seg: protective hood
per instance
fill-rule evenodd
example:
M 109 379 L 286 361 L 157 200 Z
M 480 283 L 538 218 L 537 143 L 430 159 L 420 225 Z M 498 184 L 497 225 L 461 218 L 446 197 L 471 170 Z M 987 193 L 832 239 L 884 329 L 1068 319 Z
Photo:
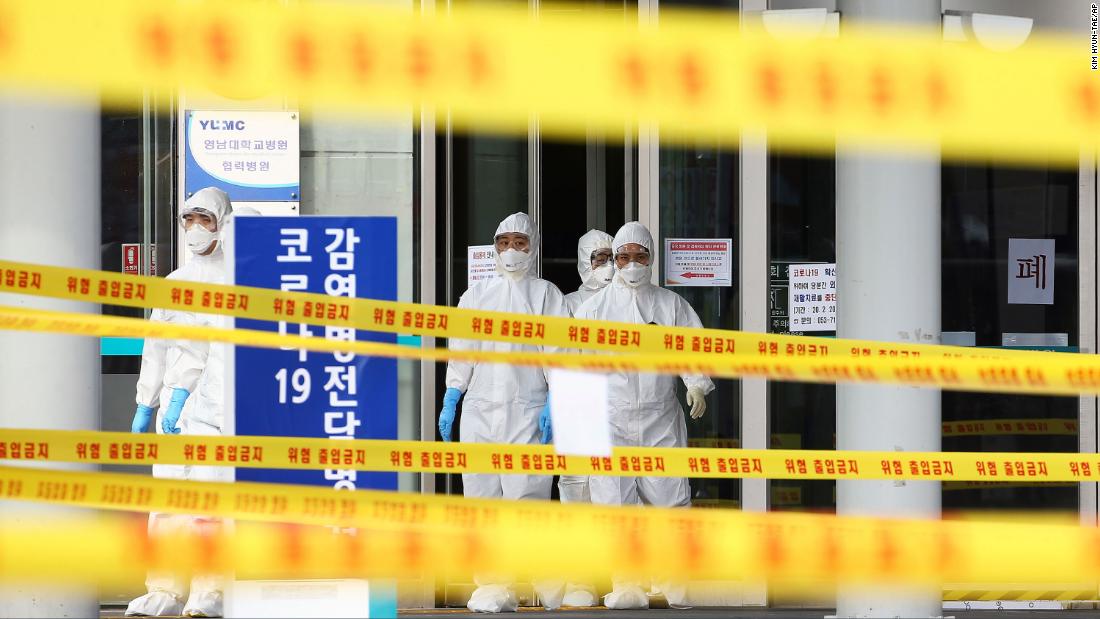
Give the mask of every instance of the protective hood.
M 529 253 L 530 257 L 523 266 L 515 270 L 509 270 L 505 268 L 500 255 L 496 255 L 496 264 L 497 270 L 502 276 L 514 279 L 521 279 L 527 275 L 538 259 L 540 244 L 540 237 L 537 227 L 526 213 L 515 213 L 505 218 L 498 226 L 494 234 L 494 244 L 496 238 L 502 234 L 511 233 L 525 234 L 529 239 Z
M 213 187 L 207 187 L 196 192 L 187 200 L 180 212 L 181 223 L 184 216 L 195 211 L 203 211 L 213 216 L 220 231 L 227 217 L 232 213 L 232 205 L 228 195 L 220 189 Z
M 651 284 L 651 275 L 654 259 L 653 239 L 649 230 L 639 222 L 628 222 L 621 227 L 613 239 L 613 250 L 616 254 L 627 244 L 637 244 L 645 248 L 650 253 L 650 264 L 645 266 L 633 262 L 623 269 L 616 268 L 616 280 L 631 288 Z
M 585 288 L 597 290 L 603 287 L 610 280 L 604 281 L 598 277 L 594 277 L 599 273 L 593 273 L 593 268 L 591 264 L 591 254 L 600 249 L 612 249 L 612 237 L 605 232 L 594 229 L 584 234 L 579 240 L 577 253 L 578 263 L 578 272 Z M 613 260 L 608 262 L 608 266 L 613 265 Z
M 189 249 L 196 255 L 200 255 L 208 250 L 214 243 L 222 238 L 222 231 L 225 227 L 232 212 L 232 208 L 228 195 L 223 191 L 214 187 L 208 187 L 198 191 L 187 200 L 180 212 L 181 225 L 185 216 L 192 213 L 201 212 L 214 218 L 216 225 L 216 231 L 210 231 L 202 226 L 193 225 L 184 235 L 184 240 Z
M 612 246 L 614 252 L 618 252 L 625 244 L 634 243 L 643 246 L 653 257 L 653 238 L 649 230 L 642 224 L 636 221 L 628 222 L 621 227 L 614 237 Z

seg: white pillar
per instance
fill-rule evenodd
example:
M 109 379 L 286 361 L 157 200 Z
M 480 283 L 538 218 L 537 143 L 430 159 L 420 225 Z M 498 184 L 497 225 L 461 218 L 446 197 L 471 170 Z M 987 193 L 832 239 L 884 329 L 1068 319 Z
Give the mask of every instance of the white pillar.
M 941 331 L 940 162 L 938 150 L 892 154 L 839 147 L 837 155 L 837 198 L 838 337 L 913 343 L 939 343 Z M 941 396 L 938 390 L 909 387 L 861 386 L 837 386 L 837 450 L 939 451 L 941 446 Z M 940 482 L 837 481 L 837 514 L 939 518 L 941 511 Z M 837 617 L 937 617 L 942 615 L 942 594 L 940 586 L 924 587 L 841 587 L 838 591 Z M 941 23 L 940 0 L 837 0 L 844 23 L 876 21 L 935 28 Z
M 61 103 L 8 97 L 0 99 L 0 258 L 36 263 L 98 269 L 100 265 L 100 120 L 98 102 L 95 98 Z M 0 331 L 0 428 L 99 429 L 101 375 L 98 338 Z M 7 586 L 0 588 L 0 617 L 91 617 L 100 614 L 95 587 Z M 4 501 L 0 508 L 6 521 L 28 522 L 89 513 L 69 508 Z M 0 304 L 39 308 L 98 313 L 98 308 L 91 304 L 0 294 Z M 59 465 L 51 468 L 77 468 L 72 465 Z

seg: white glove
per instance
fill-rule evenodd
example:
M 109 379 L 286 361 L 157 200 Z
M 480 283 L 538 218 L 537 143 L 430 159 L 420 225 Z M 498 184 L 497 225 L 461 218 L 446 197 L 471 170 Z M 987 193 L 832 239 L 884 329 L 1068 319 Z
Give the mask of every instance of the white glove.
M 695 387 L 687 389 L 686 401 L 690 409 L 689 414 L 692 419 L 697 419 L 703 416 L 706 411 L 706 406 L 705 395 L 702 389 Z

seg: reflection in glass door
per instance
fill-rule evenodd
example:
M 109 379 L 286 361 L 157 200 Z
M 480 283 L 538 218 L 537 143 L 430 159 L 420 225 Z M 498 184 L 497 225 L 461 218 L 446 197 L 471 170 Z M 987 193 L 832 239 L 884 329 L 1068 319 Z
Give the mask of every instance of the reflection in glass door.
M 1029 168 L 977 164 L 942 166 L 942 319 L 944 343 L 995 348 L 1029 348 L 1075 352 L 1079 344 L 1078 229 L 1077 170 L 1037 166 Z M 786 324 L 786 266 L 794 262 L 832 262 L 835 258 L 835 161 L 831 158 L 773 156 L 770 160 L 771 332 L 792 332 Z M 1079 444 L 1079 398 L 1055 397 L 943 392 L 943 449 L 949 451 L 1076 452 Z M 772 444 L 776 448 L 831 449 L 835 448 L 835 390 L 833 386 L 773 383 L 769 386 Z M 943 509 L 1077 509 L 1076 484 L 1036 484 L 944 483 Z M 1014 239 L 1047 239 L 1054 242 L 1052 290 L 1049 304 L 1009 304 L 1008 287 L 1017 266 L 1009 257 L 1009 240 Z M 834 481 L 802 482 L 772 481 L 772 508 L 830 510 L 835 507 Z
M 663 253 L 667 239 L 738 239 L 738 153 L 701 145 L 684 147 L 661 146 L 659 156 L 659 230 L 655 230 L 661 281 L 666 282 L 667 266 Z M 708 397 L 708 413 L 700 419 L 687 421 L 689 446 L 730 447 L 739 445 L 741 421 L 739 380 L 715 379 L 716 390 Z M 735 250 L 731 257 L 733 286 L 670 287 L 688 301 L 698 314 L 704 327 L 732 330 L 739 327 L 739 272 Z M 740 479 L 691 479 L 692 504 L 697 507 L 721 507 L 734 508 L 740 506 Z M 683 384 L 678 383 L 679 396 L 683 402 Z
M 789 269 L 792 264 L 835 263 L 835 183 L 836 167 L 834 158 L 773 154 L 769 159 L 769 333 L 835 337 L 835 331 L 804 332 L 790 327 L 789 294 Z M 832 385 L 780 382 L 770 382 L 768 388 L 771 417 L 769 446 L 778 449 L 813 449 L 830 450 L 835 448 L 836 408 L 836 388 Z M 834 511 L 835 506 L 835 483 L 831 481 L 775 480 L 770 483 L 770 504 L 774 510 Z
M 943 235 L 942 248 L 943 330 L 947 343 L 984 347 L 1052 350 L 1076 353 L 1079 345 L 1078 174 L 1077 169 L 1015 168 L 977 164 L 942 166 Z M 944 451 L 1078 452 L 1079 398 L 943 392 Z M 1078 509 L 1077 484 L 944 482 L 943 509 Z M 1010 255 L 1010 239 L 1044 239 L 1054 242 L 1054 255 L 1043 258 L 1052 262 L 1053 279 L 1041 283 L 1049 293 L 1049 304 L 1013 303 L 1008 290 L 1021 273 L 1016 259 L 1031 259 Z

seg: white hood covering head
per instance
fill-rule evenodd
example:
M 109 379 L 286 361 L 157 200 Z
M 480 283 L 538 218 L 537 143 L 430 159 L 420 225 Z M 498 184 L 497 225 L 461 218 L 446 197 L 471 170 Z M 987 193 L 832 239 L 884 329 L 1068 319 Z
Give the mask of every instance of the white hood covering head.
M 600 230 L 592 229 L 586 233 L 579 239 L 577 252 L 578 266 L 578 272 L 585 287 L 594 290 L 601 288 L 608 282 L 594 281 L 600 279 L 594 277 L 591 257 L 594 252 L 601 249 L 612 250 L 613 237 L 609 234 Z M 613 259 L 607 263 L 613 269 Z
M 632 288 L 646 285 L 651 283 L 653 263 L 653 239 L 649 230 L 639 222 L 628 222 L 622 226 L 616 234 L 613 241 L 614 252 L 618 253 L 627 244 L 636 244 L 645 248 L 650 256 L 649 264 L 644 266 L 632 261 L 623 268 L 616 267 L 615 279 Z
M 540 236 L 537 227 L 526 213 L 519 212 L 508 216 L 499 224 L 494 234 L 494 244 L 497 237 L 503 234 L 514 233 L 526 235 L 529 240 L 529 257 L 526 262 L 521 268 L 514 270 L 509 270 L 505 268 L 501 255 L 498 253 L 496 257 L 496 264 L 498 272 L 503 276 L 519 279 L 526 276 L 532 265 L 537 261 L 540 245 Z
M 634 243 L 642 246 L 653 255 L 653 238 L 649 230 L 642 224 L 636 221 L 625 223 L 614 236 L 613 243 L 613 251 L 617 252 L 626 244 Z
M 232 212 L 232 205 L 228 195 L 223 191 L 215 187 L 207 187 L 196 192 L 186 201 L 180 213 L 181 222 L 185 215 L 198 211 L 204 212 L 213 216 L 220 231 L 225 220 Z

